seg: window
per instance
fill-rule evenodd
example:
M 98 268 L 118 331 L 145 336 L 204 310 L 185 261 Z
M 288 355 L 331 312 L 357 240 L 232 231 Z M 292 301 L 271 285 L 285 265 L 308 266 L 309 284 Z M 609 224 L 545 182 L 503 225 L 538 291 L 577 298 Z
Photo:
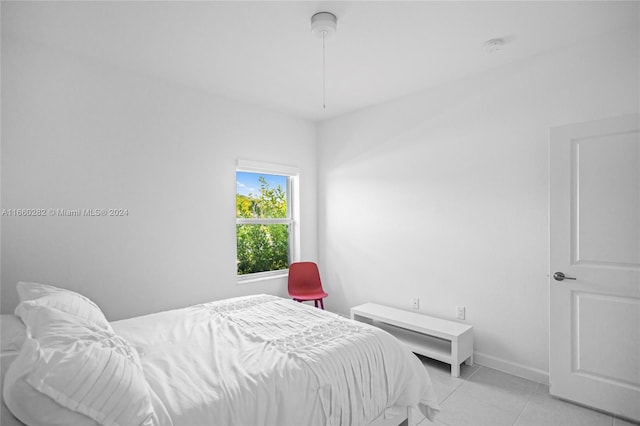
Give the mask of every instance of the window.
M 289 264 L 297 258 L 299 244 L 298 237 L 297 192 L 297 170 L 289 167 L 243 161 L 239 161 L 236 171 L 236 228 L 237 250 L 237 273 L 239 281 L 244 281 L 281 275 L 288 269 Z

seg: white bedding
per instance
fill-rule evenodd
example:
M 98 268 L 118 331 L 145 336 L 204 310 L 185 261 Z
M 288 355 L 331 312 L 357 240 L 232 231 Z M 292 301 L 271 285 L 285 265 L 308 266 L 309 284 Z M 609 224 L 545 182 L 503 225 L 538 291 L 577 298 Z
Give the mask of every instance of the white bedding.
M 432 417 L 438 407 L 428 374 L 418 359 L 386 332 L 366 324 L 355 322 L 303 304 L 267 295 L 231 299 L 114 322 L 112 328 L 138 350 L 146 380 L 157 399 L 154 405 L 158 417 L 177 425 L 360 425 L 369 423 L 391 406 L 417 406 L 427 417 Z

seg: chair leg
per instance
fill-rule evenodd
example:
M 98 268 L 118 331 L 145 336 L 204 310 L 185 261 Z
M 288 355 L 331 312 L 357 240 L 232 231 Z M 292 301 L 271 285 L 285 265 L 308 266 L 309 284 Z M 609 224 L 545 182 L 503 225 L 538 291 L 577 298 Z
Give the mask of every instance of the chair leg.
M 320 299 L 321 309 L 324 310 L 324 308 L 323 299 Z
M 314 304 L 317 309 L 318 305 L 318 300 L 316 300 L 318 299 L 314 300 Z

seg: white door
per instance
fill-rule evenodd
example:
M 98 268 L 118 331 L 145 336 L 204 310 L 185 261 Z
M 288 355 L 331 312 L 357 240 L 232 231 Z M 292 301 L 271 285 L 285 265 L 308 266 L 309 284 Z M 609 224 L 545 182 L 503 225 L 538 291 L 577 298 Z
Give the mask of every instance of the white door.
M 550 391 L 553 395 L 640 422 L 640 115 L 631 115 L 551 129 L 550 141 Z

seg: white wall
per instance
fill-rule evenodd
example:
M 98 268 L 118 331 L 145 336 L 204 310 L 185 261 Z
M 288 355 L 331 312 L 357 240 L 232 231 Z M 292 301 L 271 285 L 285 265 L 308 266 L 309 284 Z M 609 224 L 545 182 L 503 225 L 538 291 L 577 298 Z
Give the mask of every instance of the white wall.
M 371 300 L 409 309 L 412 297 L 420 297 L 420 311 L 447 318 L 455 318 L 455 305 L 467 306 L 467 322 L 474 325 L 478 360 L 544 382 L 548 366 L 548 139 L 549 127 L 639 111 L 640 80 L 638 29 L 615 34 L 458 81 L 322 123 L 318 130 L 319 162 L 319 259 L 328 293 L 327 306 L 347 314 L 349 307 Z
M 110 320 L 237 295 L 261 292 L 286 295 L 286 280 L 237 285 L 235 276 L 235 165 L 238 158 L 297 166 L 301 169 L 302 259 L 317 258 L 317 231 L 315 126 L 311 123 L 223 99 L 52 50 L 2 38 L 2 208 L 127 208 L 128 217 L 2 217 L 2 313 L 12 312 L 17 302 L 15 283 L 21 280 L 49 283 L 82 292 L 97 302 Z

